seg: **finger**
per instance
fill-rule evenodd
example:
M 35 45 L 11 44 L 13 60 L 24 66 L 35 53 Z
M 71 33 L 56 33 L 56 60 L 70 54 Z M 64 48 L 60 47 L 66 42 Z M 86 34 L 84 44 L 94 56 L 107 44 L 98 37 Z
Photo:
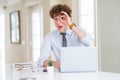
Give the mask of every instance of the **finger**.
M 63 14 L 60 18 L 60 22 L 64 24 L 65 26 L 67 22 L 67 17 L 64 15 Z
M 62 11 L 60 12 L 66 16 L 66 19 L 67 25 L 71 24 L 71 18 L 66 12 Z
M 61 20 L 60 21 L 65 27 L 67 25 L 67 21 Z
M 54 64 L 54 67 L 57 68 L 58 67 L 57 64 Z
M 61 11 L 61 13 L 67 16 L 68 17 L 69 17 L 67 13 L 63 11 Z
M 65 20 L 61 19 L 60 18 L 60 22 L 64 24 L 65 24 Z
M 55 65 L 55 68 L 60 68 L 60 66 L 59 65 Z
M 54 66 L 57 68 L 61 67 L 60 66 L 59 62 L 55 62 Z

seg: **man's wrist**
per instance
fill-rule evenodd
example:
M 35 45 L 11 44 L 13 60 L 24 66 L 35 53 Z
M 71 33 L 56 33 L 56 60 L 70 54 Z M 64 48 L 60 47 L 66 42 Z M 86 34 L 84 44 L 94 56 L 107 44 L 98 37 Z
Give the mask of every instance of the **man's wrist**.
M 43 63 L 43 67 L 47 67 L 48 64 L 48 60 L 45 60 Z
M 69 25 L 70 30 L 71 29 L 75 26 L 76 26 L 75 23 L 73 23 Z

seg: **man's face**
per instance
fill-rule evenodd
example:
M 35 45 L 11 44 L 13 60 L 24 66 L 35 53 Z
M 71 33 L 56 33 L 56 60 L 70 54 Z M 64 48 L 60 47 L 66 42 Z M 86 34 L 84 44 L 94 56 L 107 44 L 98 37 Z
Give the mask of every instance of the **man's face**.
M 55 16 L 54 19 L 53 17 L 55 25 L 58 31 L 61 32 L 65 32 L 66 31 L 68 27 L 67 26 L 67 20 L 65 15 L 57 15 L 59 16 Z

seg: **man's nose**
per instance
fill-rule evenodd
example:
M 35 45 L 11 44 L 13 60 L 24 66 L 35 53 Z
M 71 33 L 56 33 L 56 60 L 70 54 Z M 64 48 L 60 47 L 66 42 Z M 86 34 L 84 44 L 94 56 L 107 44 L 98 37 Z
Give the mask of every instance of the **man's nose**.
M 61 20 L 59 18 L 57 22 L 59 25 L 61 22 Z

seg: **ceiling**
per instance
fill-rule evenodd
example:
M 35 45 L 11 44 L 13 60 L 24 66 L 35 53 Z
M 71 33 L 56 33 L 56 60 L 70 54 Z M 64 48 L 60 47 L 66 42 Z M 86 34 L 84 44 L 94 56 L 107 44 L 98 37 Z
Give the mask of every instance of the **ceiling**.
M 35 0 L 37 1 L 33 0 L 0 0 L 0 9 L 2 9 L 8 6 L 21 2 L 25 2 L 26 6 L 33 5 L 36 3 L 40 3 L 44 0 Z
M 21 1 L 23 0 L 0 0 L 0 6 L 5 6 L 16 3 Z

